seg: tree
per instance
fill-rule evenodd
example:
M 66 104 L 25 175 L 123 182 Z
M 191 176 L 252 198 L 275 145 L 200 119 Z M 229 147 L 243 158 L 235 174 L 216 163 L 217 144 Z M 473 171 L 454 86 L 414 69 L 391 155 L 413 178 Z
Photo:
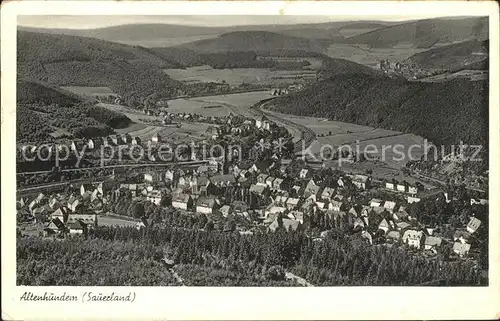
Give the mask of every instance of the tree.
M 214 225 L 213 221 L 209 220 L 205 225 L 204 229 L 206 230 L 204 231 L 210 232 L 214 230 Z
M 138 203 L 135 204 L 133 208 L 133 217 L 138 218 L 140 218 L 144 216 L 145 214 L 145 208 L 143 203 L 138 202 Z

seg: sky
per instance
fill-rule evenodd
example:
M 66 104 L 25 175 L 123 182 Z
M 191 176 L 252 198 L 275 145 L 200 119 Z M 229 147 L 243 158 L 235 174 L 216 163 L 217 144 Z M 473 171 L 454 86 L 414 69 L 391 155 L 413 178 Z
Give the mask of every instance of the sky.
M 212 15 L 171 16 L 134 16 L 130 15 L 100 16 L 96 15 L 92 16 L 67 16 L 62 15 L 56 16 L 48 16 L 18 16 L 18 25 L 29 27 L 46 28 L 79 29 L 91 29 L 128 24 L 147 23 L 157 23 L 186 25 L 209 26 L 259 25 L 272 24 L 280 24 L 317 23 L 339 21 L 374 20 L 373 16 L 365 18 L 358 16 L 307 16 L 303 15 L 297 16 L 278 15 L 256 16 L 247 15 L 243 16 L 224 16 L 224 17 Z M 427 18 L 432 16 L 377 16 L 377 20 L 394 21 L 400 21 Z

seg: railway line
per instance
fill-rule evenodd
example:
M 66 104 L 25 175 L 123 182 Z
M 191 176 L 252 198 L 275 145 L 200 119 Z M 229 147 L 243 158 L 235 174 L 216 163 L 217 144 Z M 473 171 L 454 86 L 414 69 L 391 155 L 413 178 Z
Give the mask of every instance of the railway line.
M 63 169 L 59 172 L 70 172 L 83 171 L 97 169 L 110 169 L 127 168 L 132 169 L 144 167 L 169 167 L 175 165 L 183 165 L 187 166 L 192 165 L 192 166 L 196 165 L 200 165 L 207 164 L 209 160 L 201 160 L 197 161 L 176 162 L 164 163 L 154 163 L 132 164 L 127 164 L 113 165 L 101 166 L 87 167 L 77 168 Z M 16 174 L 18 175 L 26 175 L 41 174 L 45 174 L 52 173 L 52 170 L 48 170 L 44 171 L 40 171 L 22 172 Z
M 315 132 L 309 128 L 303 125 L 298 124 L 292 121 L 276 115 L 272 113 L 265 111 L 264 107 L 271 101 L 275 98 L 272 98 L 261 101 L 251 108 L 258 112 L 263 116 L 265 116 L 269 119 L 287 126 L 293 127 L 297 129 L 301 132 L 301 139 L 295 143 L 294 150 L 295 154 L 302 154 L 303 148 L 308 148 L 313 142 L 316 138 Z

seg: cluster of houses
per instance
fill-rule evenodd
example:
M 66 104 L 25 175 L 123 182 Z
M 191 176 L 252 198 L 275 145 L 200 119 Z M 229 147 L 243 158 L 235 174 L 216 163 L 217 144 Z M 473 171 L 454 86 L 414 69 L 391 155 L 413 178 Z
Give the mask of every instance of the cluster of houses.
M 29 203 L 22 197 L 18 202 L 18 217 L 44 222 L 43 217 L 49 217 L 50 221 L 44 228 L 47 234 L 65 231 L 71 234 L 81 234 L 97 226 L 97 214 L 102 213 L 109 196 L 118 199 L 127 195 L 160 206 L 168 206 L 191 215 L 201 214 L 210 215 L 219 214 L 226 218 L 236 216 L 246 220 L 253 226 L 263 226 L 272 232 L 281 227 L 294 230 L 304 227 L 312 217 L 322 214 L 333 222 L 346 222 L 370 244 L 383 242 L 388 244 L 403 243 L 410 247 L 436 253 L 442 243 L 451 241 L 434 234 L 434 228 L 422 228 L 406 210 L 405 204 L 419 201 L 425 194 L 434 195 L 435 191 L 424 191 L 421 187 L 395 181 L 385 182 L 384 189 L 405 195 L 408 201 L 401 205 L 394 201 L 374 198 L 367 202 L 361 196 L 373 186 L 371 176 L 358 174 L 344 174 L 332 181 L 319 176 L 311 167 L 290 167 L 292 161 L 286 162 L 273 157 L 265 160 L 232 164 L 225 169 L 215 160 L 194 168 L 174 168 L 163 171 L 145 172 L 141 182 L 123 182 L 115 190 L 105 193 L 102 183 L 95 185 L 82 184 L 78 193 L 57 194 L 47 197 L 42 193 Z M 456 231 L 453 240 L 453 251 L 460 256 L 466 256 L 471 246 L 470 237 L 481 226 L 481 221 L 473 216 L 465 228 Z M 346 187 L 351 184 L 356 187 L 357 194 L 348 193 Z M 268 119 L 262 118 L 258 124 L 262 127 Z M 447 201 L 453 200 L 447 196 Z
M 103 212 L 104 206 L 107 202 L 103 188 L 103 183 L 97 185 L 87 184 L 82 184 L 78 192 L 53 194 L 48 196 L 41 193 L 34 199 L 29 202 L 26 197 L 21 197 L 17 202 L 17 212 L 18 220 L 25 222 L 30 221 L 44 224 L 44 233 L 50 235 L 61 232 L 66 232 L 70 234 L 79 234 L 86 233 L 87 230 L 97 227 L 98 223 L 97 215 Z

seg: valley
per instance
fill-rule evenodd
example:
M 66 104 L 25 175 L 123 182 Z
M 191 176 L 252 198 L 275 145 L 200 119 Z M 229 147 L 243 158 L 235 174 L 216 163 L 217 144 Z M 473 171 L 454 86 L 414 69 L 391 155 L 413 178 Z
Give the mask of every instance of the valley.
M 488 225 L 489 143 L 488 20 L 483 17 L 440 18 L 398 21 L 372 20 L 208 26 L 164 24 L 134 24 L 90 29 L 18 28 L 17 62 L 16 161 L 17 285 L 299 286 L 414 286 L 437 283 L 452 286 L 483 286 L 488 284 Z M 462 142 L 485 147 L 474 160 L 470 148 L 462 149 Z M 428 158 L 426 148 L 434 143 L 437 156 Z

